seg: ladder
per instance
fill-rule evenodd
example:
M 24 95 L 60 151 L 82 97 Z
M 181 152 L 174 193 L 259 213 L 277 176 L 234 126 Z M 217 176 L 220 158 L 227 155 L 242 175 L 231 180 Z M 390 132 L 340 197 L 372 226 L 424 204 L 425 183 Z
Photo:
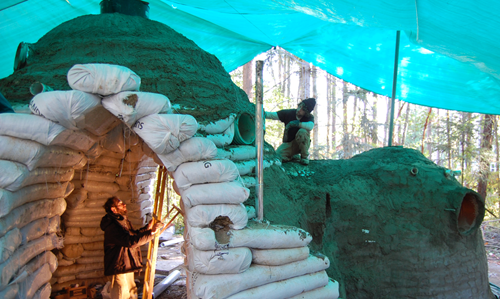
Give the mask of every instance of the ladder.
M 168 172 L 164 166 L 159 166 L 156 183 L 157 182 L 154 202 L 153 215 L 153 222 L 164 222 L 172 211 L 176 210 L 177 212 L 163 228 L 154 236 L 153 240 L 149 243 L 144 280 L 143 294 L 142 299 L 152 299 L 153 294 L 154 282 L 155 277 L 159 237 L 166 229 L 172 225 L 172 223 L 179 214 L 183 214 L 179 208 L 173 205 L 173 209 L 169 210 L 170 198 L 169 190 L 167 187 L 167 215 L 162 219 L 163 206 L 165 191 L 168 181 Z

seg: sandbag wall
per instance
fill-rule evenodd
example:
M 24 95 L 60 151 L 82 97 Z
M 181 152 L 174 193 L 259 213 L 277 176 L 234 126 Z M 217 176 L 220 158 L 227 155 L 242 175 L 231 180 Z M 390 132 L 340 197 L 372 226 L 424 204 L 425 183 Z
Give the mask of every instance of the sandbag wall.
M 74 186 L 71 182 L 77 169 L 81 169 L 87 162 L 87 158 L 84 154 L 96 141 L 87 134 L 70 130 L 37 115 L 13 114 L 0 114 L 0 282 L 0 298 L 48 298 L 51 292 L 51 278 L 58 265 L 58 259 L 51 250 L 64 246 L 60 231 L 61 217 L 66 208 L 65 197 L 72 193 Z
M 184 212 L 184 247 L 188 298 L 294 298 L 338 298 L 338 284 L 330 281 L 325 270 L 330 265 L 327 257 L 310 255 L 307 245 L 312 239 L 308 233 L 298 228 L 268 225 L 249 220 L 255 216 L 255 208 L 242 205 L 251 194 L 248 188 L 255 185 L 254 173 L 255 169 L 256 148 L 248 145 L 227 147 L 231 140 L 224 139 L 233 128 L 231 117 L 199 128 L 207 133 L 205 138 L 195 137 L 182 142 L 177 150 L 170 154 L 160 157 L 174 179 L 174 188 L 181 197 L 181 205 Z M 264 161 L 266 167 L 280 161 Z
M 140 78 L 129 70 L 118 66 L 96 65 L 76 66 L 68 74 L 70 85 L 76 90 L 47 92 L 35 96 L 30 103 L 31 114 L 10 113 L 0 115 L 0 214 L 0 298 L 48 298 L 51 292 L 75 283 L 103 281 L 103 233 L 98 226 L 104 213 L 103 202 L 112 195 L 116 195 L 127 203 L 130 219 L 136 228 L 145 224 L 147 215 L 152 209 L 151 190 L 158 164 L 152 159 L 153 153 L 134 132 L 102 106 L 101 97 L 110 98 L 126 89 L 137 90 L 140 84 Z M 167 110 L 170 104 L 164 95 L 162 101 Z M 94 76 L 103 80 L 92 82 Z M 137 95 L 131 95 L 132 103 Z M 99 72 L 99 77 L 90 72 Z

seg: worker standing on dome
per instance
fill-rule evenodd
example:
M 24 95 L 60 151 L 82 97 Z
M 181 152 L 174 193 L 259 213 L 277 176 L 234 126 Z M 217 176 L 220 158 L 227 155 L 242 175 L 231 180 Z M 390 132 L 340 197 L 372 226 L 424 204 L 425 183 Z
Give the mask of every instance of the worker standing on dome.
M 313 98 L 308 98 L 300 102 L 297 109 L 286 109 L 275 112 L 265 112 L 265 118 L 267 119 L 278 120 L 284 123 L 285 127 L 283 137 L 283 142 L 275 152 L 282 158 L 282 162 L 290 162 L 294 155 L 300 154 L 300 163 L 304 165 L 309 165 L 309 159 L 310 137 L 310 132 L 314 127 L 314 116 L 311 114 L 317 101 Z

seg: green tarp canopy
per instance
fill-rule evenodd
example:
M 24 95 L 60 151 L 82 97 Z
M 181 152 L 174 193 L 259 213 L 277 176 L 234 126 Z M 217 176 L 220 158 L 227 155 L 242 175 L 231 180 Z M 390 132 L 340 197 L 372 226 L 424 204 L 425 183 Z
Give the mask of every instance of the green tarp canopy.
M 278 46 L 346 81 L 380 94 L 391 96 L 395 49 L 396 31 L 401 31 L 397 98 L 411 103 L 440 108 L 500 115 L 500 1 L 494 0 L 383 0 L 212 0 L 183 0 L 171 1 L 151 0 L 149 19 L 164 23 L 192 40 L 205 50 L 217 56 L 227 71 L 231 71 L 249 61 L 258 54 Z M 85 14 L 97 14 L 101 11 L 98 0 L 3 0 L 0 4 L 0 79 L 12 74 L 16 49 L 20 42 L 34 43 L 50 30 L 63 22 Z

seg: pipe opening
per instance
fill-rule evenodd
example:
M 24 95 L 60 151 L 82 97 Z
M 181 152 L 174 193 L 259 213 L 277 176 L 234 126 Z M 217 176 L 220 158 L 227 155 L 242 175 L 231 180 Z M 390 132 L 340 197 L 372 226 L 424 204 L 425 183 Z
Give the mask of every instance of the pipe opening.
M 240 145 L 250 145 L 254 143 L 255 139 L 255 121 L 253 116 L 247 113 L 243 113 L 235 119 L 235 123 L 233 144 Z
M 477 220 L 480 212 L 479 209 L 482 204 L 477 197 L 477 196 L 472 193 L 467 193 L 464 197 L 461 204 L 457 221 L 458 225 L 458 229 L 460 233 L 466 233 L 470 231 L 478 225 Z

